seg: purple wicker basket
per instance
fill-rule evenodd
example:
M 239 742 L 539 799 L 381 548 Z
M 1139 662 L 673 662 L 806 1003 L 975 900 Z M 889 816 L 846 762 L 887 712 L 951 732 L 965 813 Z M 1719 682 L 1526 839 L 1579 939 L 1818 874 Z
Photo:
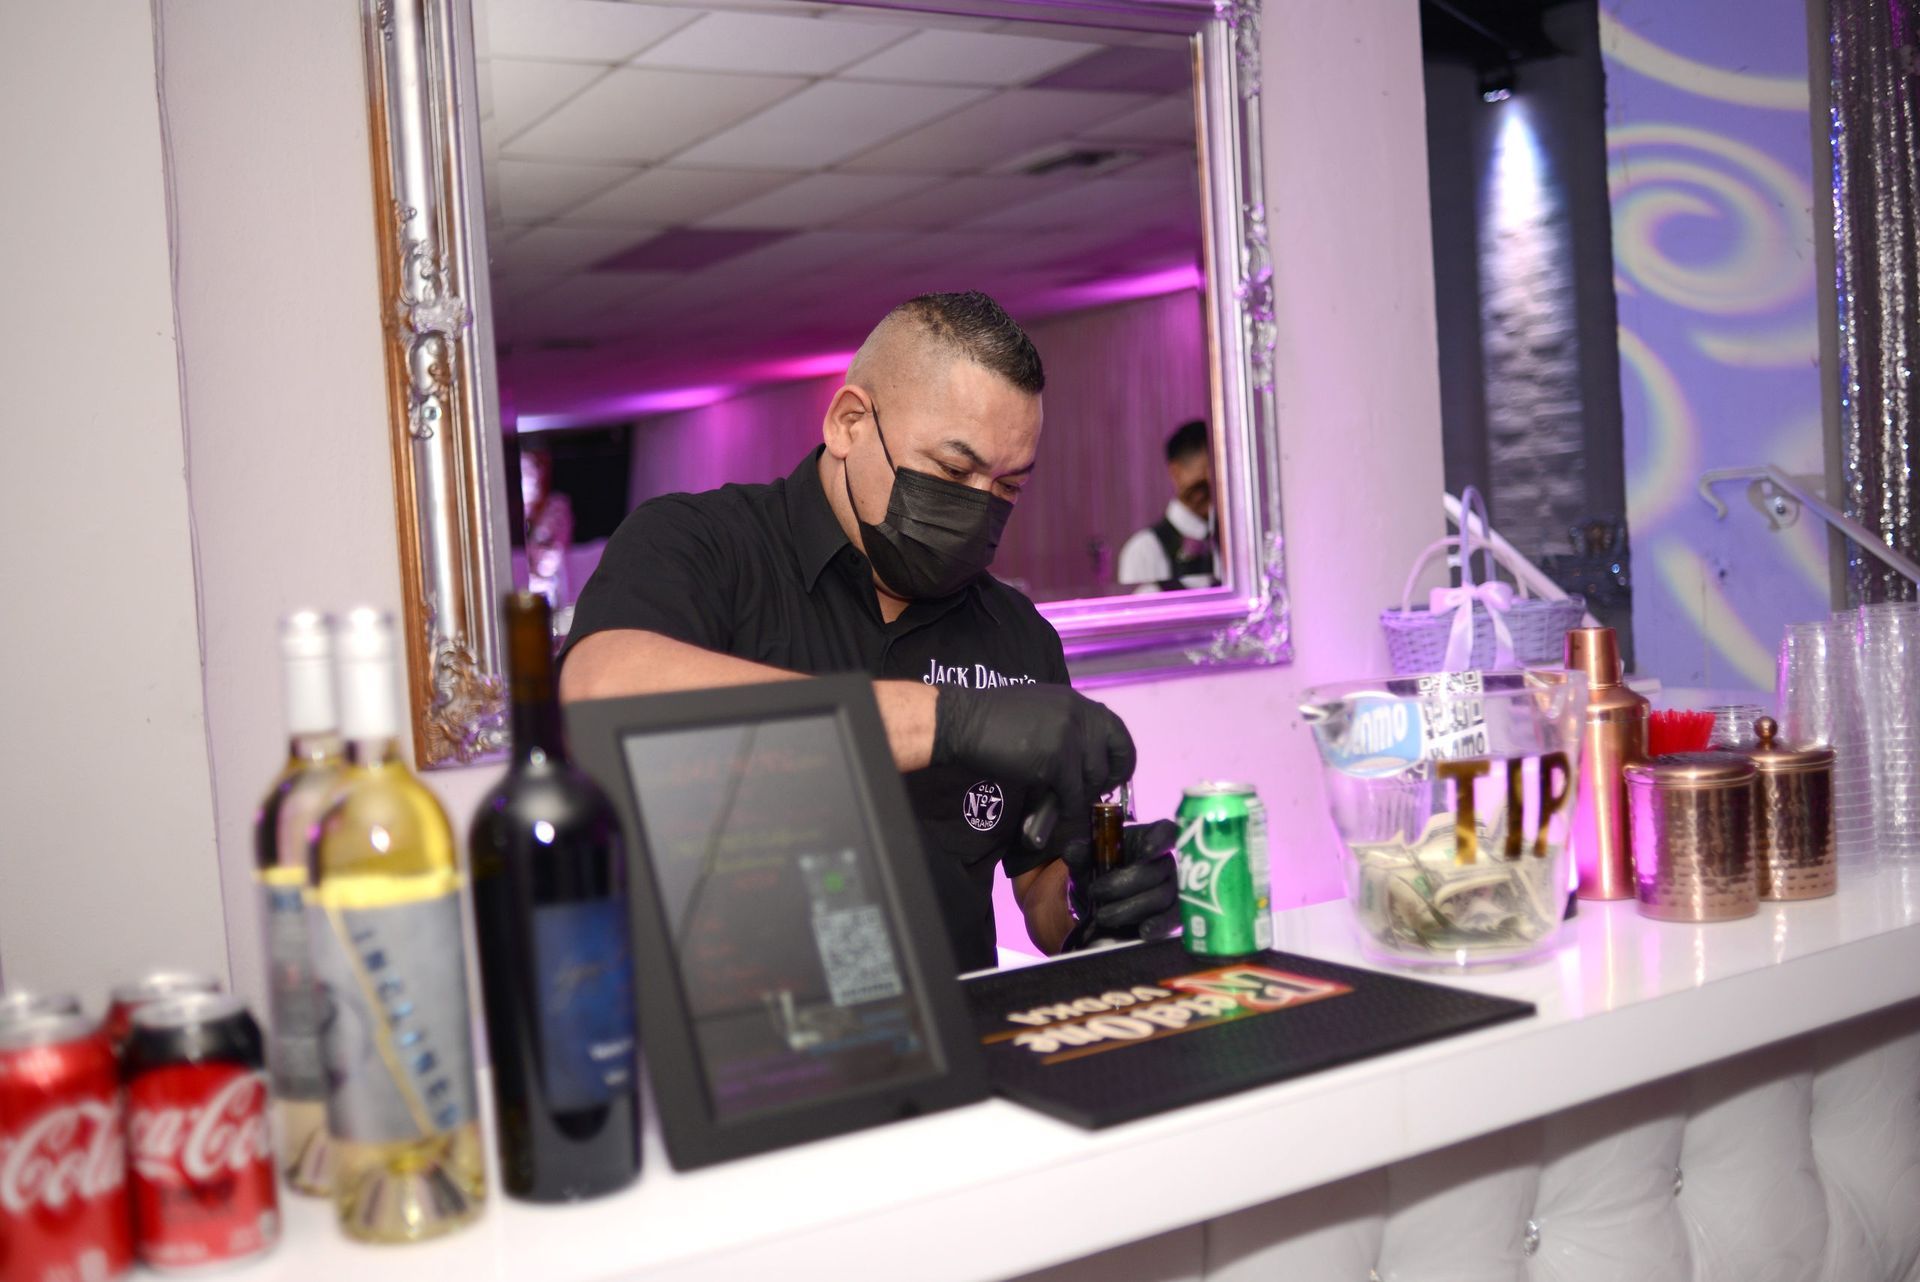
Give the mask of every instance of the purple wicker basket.
M 1413 586 L 1432 557 L 1454 547 L 1461 548 L 1459 585 L 1474 586 L 1471 557 L 1476 550 L 1482 555 L 1482 582 L 1493 582 L 1497 568 L 1496 554 L 1490 539 L 1476 540 L 1470 530 L 1491 531 L 1479 493 L 1470 487 L 1462 493 L 1462 536 L 1437 539 L 1416 561 L 1407 581 L 1400 608 L 1383 610 L 1380 617 L 1395 675 L 1408 675 L 1445 670 L 1454 621 L 1453 611 L 1436 612 L 1411 605 Z M 1557 602 L 1527 597 L 1524 583 L 1516 577 L 1516 597 L 1502 615 L 1512 639 L 1513 664 L 1520 666 L 1557 666 L 1564 661 L 1565 632 L 1581 625 L 1585 614 L 1585 599 L 1575 594 Z M 1506 665 L 1498 654 L 1497 633 L 1488 606 L 1475 600 L 1473 610 L 1471 655 L 1461 670 L 1489 669 Z

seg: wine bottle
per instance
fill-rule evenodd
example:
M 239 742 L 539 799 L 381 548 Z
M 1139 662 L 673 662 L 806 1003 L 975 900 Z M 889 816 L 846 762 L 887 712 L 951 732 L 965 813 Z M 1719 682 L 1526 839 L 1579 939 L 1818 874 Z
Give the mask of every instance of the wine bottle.
M 342 747 L 338 732 L 329 621 L 311 610 L 288 615 L 280 624 L 284 704 L 289 746 L 286 762 L 257 811 L 254 830 L 256 871 L 269 989 L 269 1058 L 281 1168 L 291 1189 L 322 1196 L 331 1190 L 331 1175 L 325 1113 L 325 1081 L 319 1047 L 319 1006 L 310 953 L 304 902 L 312 830 L 341 773 Z
M 512 705 L 513 763 L 505 779 L 484 798 L 470 829 L 470 853 L 503 1189 L 513 1196 L 542 1203 L 593 1198 L 629 1184 L 639 1172 L 638 1113 L 626 867 L 616 815 L 604 794 L 566 755 L 553 679 L 550 608 L 544 595 L 520 593 L 508 597 L 506 611 Z
M 485 1197 L 484 1155 L 479 1132 L 461 929 L 460 878 L 450 826 L 442 807 L 399 758 L 394 629 L 389 615 L 357 608 L 337 628 L 334 639 L 346 765 L 319 824 L 309 873 L 309 927 L 315 967 L 324 995 L 322 1049 L 328 1077 L 327 1115 L 334 1170 L 333 1196 L 342 1230 L 351 1238 L 373 1242 L 411 1242 L 445 1234 L 479 1216 Z

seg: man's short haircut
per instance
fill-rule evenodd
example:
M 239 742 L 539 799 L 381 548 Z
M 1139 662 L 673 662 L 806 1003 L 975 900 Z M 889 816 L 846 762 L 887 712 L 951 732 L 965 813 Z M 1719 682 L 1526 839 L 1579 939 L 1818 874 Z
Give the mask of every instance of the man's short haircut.
M 1036 396 L 1044 389 L 1045 379 L 1041 358 L 1028 336 L 998 303 L 980 291 L 929 293 L 908 300 L 894 308 L 885 320 L 903 319 L 914 323 L 923 333 L 951 351 L 995 373 L 1022 392 Z
M 1201 420 L 1194 420 L 1183 424 L 1166 441 L 1166 459 L 1171 463 L 1198 453 L 1207 452 L 1210 448 L 1209 436 L 1206 423 Z

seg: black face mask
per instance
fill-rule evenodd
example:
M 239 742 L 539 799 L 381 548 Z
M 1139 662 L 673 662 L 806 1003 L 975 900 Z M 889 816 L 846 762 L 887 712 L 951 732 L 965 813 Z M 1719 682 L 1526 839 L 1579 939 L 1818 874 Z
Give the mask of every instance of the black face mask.
M 846 490 L 868 556 L 882 582 L 895 594 L 909 600 L 936 598 L 953 593 L 983 573 L 991 563 L 1014 505 L 1007 500 L 967 485 L 894 465 L 874 410 L 876 432 L 894 476 L 886 519 L 876 526 L 861 519 L 851 490 L 850 469 L 843 468 Z

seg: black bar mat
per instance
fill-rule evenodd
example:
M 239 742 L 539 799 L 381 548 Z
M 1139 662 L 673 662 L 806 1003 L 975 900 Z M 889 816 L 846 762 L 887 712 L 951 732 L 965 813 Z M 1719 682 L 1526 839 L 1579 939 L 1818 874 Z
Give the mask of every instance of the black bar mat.
M 1094 951 L 1051 964 L 981 975 L 963 983 L 994 1089 L 1012 1100 L 1089 1129 L 1118 1124 L 1535 1013 L 1533 1005 L 1270 950 L 1231 962 L 1189 955 L 1175 939 L 1140 946 Z

